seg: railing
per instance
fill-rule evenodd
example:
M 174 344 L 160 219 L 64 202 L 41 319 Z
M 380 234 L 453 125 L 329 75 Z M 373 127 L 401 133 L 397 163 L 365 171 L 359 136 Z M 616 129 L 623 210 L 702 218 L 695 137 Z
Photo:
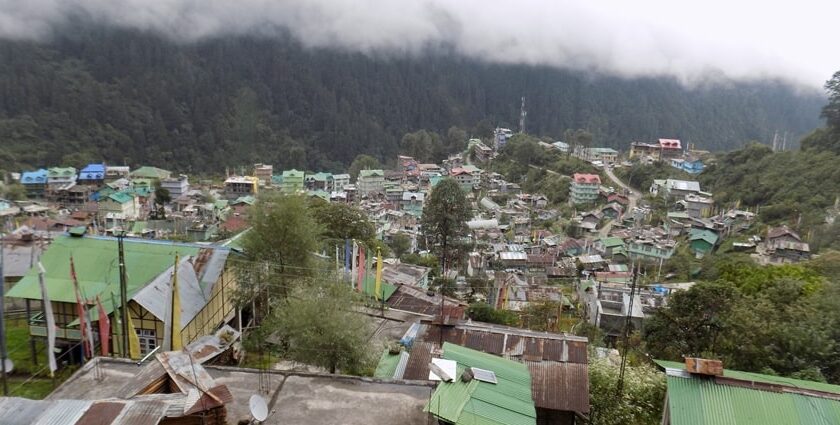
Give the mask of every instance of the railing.
M 42 311 L 32 317 L 29 322 L 30 335 L 34 336 L 47 337 L 47 330 L 46 323 Z M 81 330 L 77 329 L 61 327 L 56 327 L 56 338 L 71 340 L 81 340 Z

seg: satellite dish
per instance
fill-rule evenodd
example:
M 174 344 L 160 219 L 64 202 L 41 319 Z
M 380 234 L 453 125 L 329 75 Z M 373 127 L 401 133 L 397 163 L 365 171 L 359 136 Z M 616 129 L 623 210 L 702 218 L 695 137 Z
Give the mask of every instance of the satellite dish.
M 14 367 L 14 363 L 11 359 L 7 358 L 4 360 L 5 370 L 7 374 L 13 371 Z
M 266 402 L 261 396 L 255 394 L 250 397 L 249 402 L 249 409 L 252 416 L 255 420 L 261 422 L 267 419 L 268 415 L 268 410 Z

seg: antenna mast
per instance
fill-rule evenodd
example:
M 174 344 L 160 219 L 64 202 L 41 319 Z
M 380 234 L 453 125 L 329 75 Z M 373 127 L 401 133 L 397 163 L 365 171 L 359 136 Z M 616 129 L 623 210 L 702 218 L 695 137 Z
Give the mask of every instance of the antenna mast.
M 525 133 L 526 131 L 525 126 L 525 122 L 527 113 L 525 107 L 525 96 L 521 97 L 521 103 L 520 116 L 519 127 L 520 133 Z

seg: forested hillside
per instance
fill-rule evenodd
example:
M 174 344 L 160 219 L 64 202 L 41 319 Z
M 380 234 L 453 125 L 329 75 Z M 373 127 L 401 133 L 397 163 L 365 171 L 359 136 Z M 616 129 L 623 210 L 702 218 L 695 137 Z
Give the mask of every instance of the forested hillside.
M 261 161 L 280 167 L 341 170 L 360 152 L 387 160 L 396 156 L 403 134 L 421 129 L 444 134 L 454 125 L 474 136 L 488 136 L 495 125 L 517 127 L 520 96 L 527 97 L 528 133 L 559 138 L 566 128 L 584 128 L 593 133 L 595 144 L 623 147 L 631 140 L 673 136 L 708 150 L 734 149 L 747 140 L 767 140 L 776 129 L 802 135 L 818 125 L 817 114 L 825 99 L 817 94 L 804 94 L 777 82 L 712 85 L 688 89 L 667 78 L 626 80 L 540 67 L 488 64 L 432 51 L 422 57 L 372 56 L 329 50 L 308 50 L 287 39 L 244 37 L 209 40 L 192 44 L 177 44 L 147 33 L 101 28 L 72 28 L 47 42 L 0 41 L 0 167 L 8 170 L 57 164 L 78 165 L 95 160 L 132 164 L 148 163 L 183 171 L 209 171 Z

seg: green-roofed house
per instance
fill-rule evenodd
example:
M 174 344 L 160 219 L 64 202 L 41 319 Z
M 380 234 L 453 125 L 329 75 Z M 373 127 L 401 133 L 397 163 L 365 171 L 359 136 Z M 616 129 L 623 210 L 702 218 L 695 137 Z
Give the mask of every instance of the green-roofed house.
M 318 190 L 329 191 L 330 189 L 330 183 L 332 178 L 332 174 L 327 172 L 320 172 L 312 174 L 306 174 L 304 180 L 306 189 L 310 191 Z
M 54 167 L 48 169 L 47 173 L 46 188 L 48 193 L 71 187 L 77 181 L 77 170 L 73 167 Z
M 606 237 L 598 240 L 595 244 L 595 248 L 607 258 L 620 259 L 627 260 L 627 253 L 624 240 L 618 237 Z
M 840 423 L 840 386 L 816 382 L 724 369 L 721 374 L 705 374 L 691 373 L 684 363 L 656 360 L 657 365 L 666 372 L 667 390 L 662 425 L 830 425 Z
M 280 186 L 281 192 L 285 194 L 293 194 L 304 190 L 304 186 L 305 172 L 294 169 L 283 171 Z
M 139 168 L 134 170 L 129 173 L 131 180 L 140 179 L 147 179 L 155 181 L 159 181 L 165 179 L 169 179 L 172 175 L 171 171 L 166 170 L 155 167 L 149 166 L 143 166 Z
M 138 198 L 133 191 L 120 191 L 99 199 L 98 206 L 99 213 L 102 218 L 115 221 L 126 220 L 135 220 L 139 218 L 140 208 Z
M 236 276 L 229 264 L 230 249 L 221 247 L 127 238 L 124 242 L 129 311 L 140 342 L 141 354 L 146 354 L 163 344 L 172 274 L 176 253 L 180 255 L 178 278 L 181 309 L 181 326 L 184 345 L 212 332 L 236 315 L 232 297 L 236 287 Z M 58 236 L 41 256 L 40 261 L 45 270 L 45 284 L 52 307 L 57 329 L 58 346 L 72 346 L 80 340 L 76 299 L 70 273 L 70 259 L 72 254 L 76 273 L 83 297 L 90 299 L 100 298 L 104 309 L 110 316 L 112 332 L 120 332 L 114 313 L 114 301 L 119 302 L 120 294 L 117 239 L 92 236 Z M 5 296 L 9 298 L 23 299 L 28 306 L 32 301 L 40 302 L 42 296 L 38 281 L 38 267 L 31 269 Z M 36 337 L 47 337 L 43 312 L 36 311 L 29 319 L 30 334 Z M 114 354 L 118 352 L 121 338 L 112 336 Z M 98 321 L 98 312 L 92 306 L 90 316 L 92 321 Z
M 443 359 L 456 362 L 456 372 L 453 381 L 439 383 L 424 410 L 436 417 L 440 422 L 458 425 L 507 425 L 511 424 L 524 425 L 536 424 L 536 410 L 532 393 L 531 377 L 527 365 L 446 342 L 443 346 Z M 465 383 L 461 378 L 465 371 L 474 367 L 495 373 L 496 384 L 474 378 Z
M 373 170 L 361 170 L 356 182 L 357 190 L 360 195 L 367 195 L 378 192 L 383 192 L 385 183 L 384 171 L 380 169 L 375 169 Z
M 717 244 L 719 239 L 718 235 L 714 232 L 708 229 L 692 228 L 689 232 L 690 247 L 697 257 L 701 257 L 706 254 L 711 253 L 714 248 Z

